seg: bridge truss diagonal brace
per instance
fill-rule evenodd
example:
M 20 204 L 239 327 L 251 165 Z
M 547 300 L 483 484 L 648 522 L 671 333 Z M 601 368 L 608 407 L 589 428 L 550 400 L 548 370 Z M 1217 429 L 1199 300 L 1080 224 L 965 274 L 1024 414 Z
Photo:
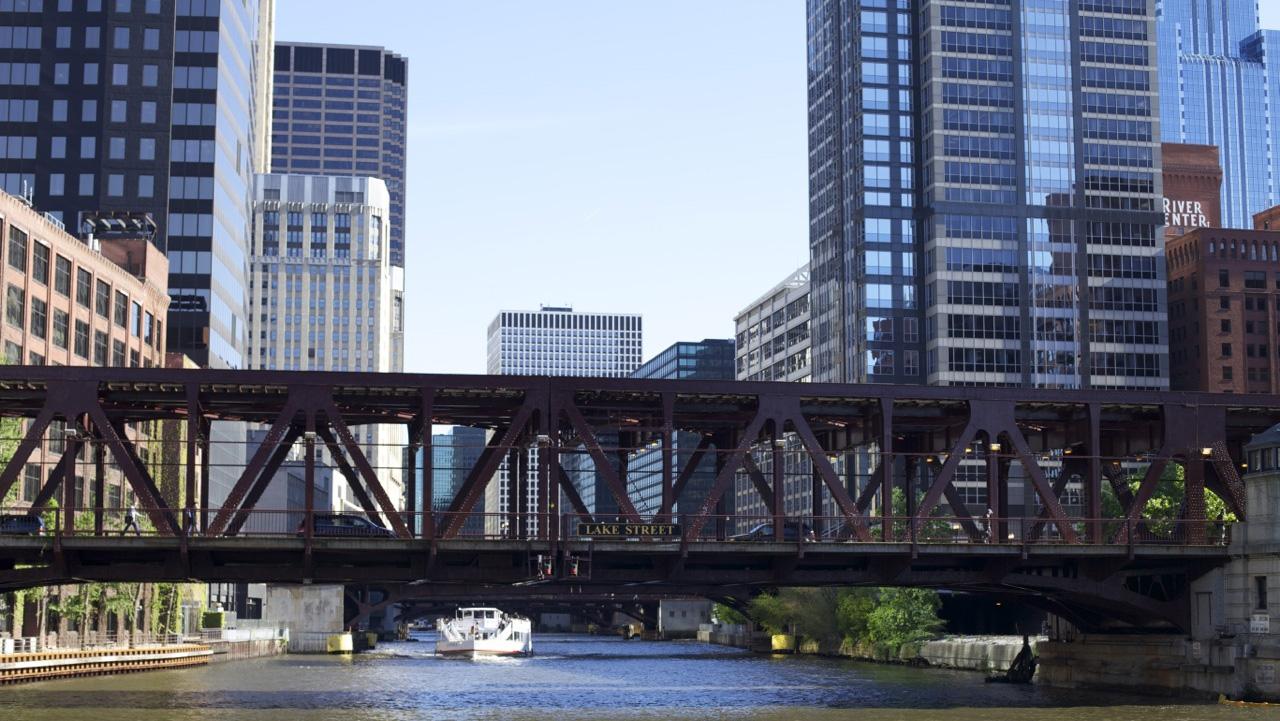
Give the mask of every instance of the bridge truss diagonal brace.
M 412 537 L 407 526 L 380 482 L 357 441 L 342 417 L 330 394 L 325 399 L 320 409 L 325 413 L 328 425 L 346 451 L 353 464 L 367 485 L 369 491 L 383 510 L 384 514 L 390 521 L 392 529 L 400 539 Z
M 609 462 L 594 433 L 571 397 L 564 397 L 559 406 L 592 458 L 597 472 L 602 477 L 619 506 L 620 515 L 624 516 L 629 522 L 640 523 L 641 519 L 630 499 L 625 485 L 615 470 Z
M 513 416 L 510 424 L 494 433 L 454 497 L 444 523 L 440 528 L 440 538 L 447 539 L 454 538 L 461 530 L 465 522 L 465 517 L 476 505 L 489 482 L 497 471 L 505 453 L 516 446 L 518 439 L 525 433 L 544 399 L 541 393 L 531 391 L 526 393 L 524 400 Z
M 67 473 L 68 467 L 74 461 L 71 453 L 64 451 L 58 462 L 52 470 L 37 496 L 31 503 L 29 513 L 34 514 L 46 508 L 55 495 Z
M 304 431 L 302 426 L 292 426 L 288 430 L 281 442 L 271 453 L 243 501 L 240 509 L 231 509 L 234 517 L 225 529 L 225 534 L 231 536 L 238 533 L 283 463 L 297 440 L 302 437 Z M 211 530 L 210 536 L 216 532 Z
M 267 463 L 277 452 L 287 435 L 291 435 L 295 430 L 295 420 L 300 410 L 298 394 L 295 390 L 290 395 L 249 462 L 244 469 L 214 518 L 205 529 L 205 534 L 209 536 L 220 536 L 227 528 L 233 514 L 240 510 L 247 496 L 259 480 Z M 297 436 L 287 443 L 290 447 Z
M 870 540 L 870 534 L 865 518 L 859 513 L 856 505 L 839 479 L 830 461 L 807 420 L 802 414 L 798 399 L 791 399 L 785 416 L 790 422 L 811 457 L 811 463 L 820 475 L 836 503 L 849 523 L 859 540 Z
M 50 396 L 35 419 L 31 422 L 14 452 L 0 475 L 0 499 L 5 496 L 16 481 L 20 473 L 33 452 L 41 443 L 46 430 L 57 414 L 52 391 Z M 96 395 L 96 384 L 93 389 Z
M 559 484 L 569 501 L 575 512 L 586 522 L 593 522 L 593 517 L 563 466 L 557 466 L 557 474 Z
M 743 467 L 757 492 L 760 496 L 770 516 L 777 515 L 773 494 L 773 490 L 750 452 L 743 457 Z
M 318 424 L 316 432 L 325 445 L 338 468 L 339 472 L 346 481 L 354 496 L 369 520 L 375 523 L 382 524 L 381 515 L 366 491 L 357 472 L 347 460 L 336 438 L 327 426 Z
M 752 445 L 757 441 L 766 423 L 778 416 L 775 399 L 768 397 L 761 397 L 756 413 L 745 429 L 738 443 L 721 469 L 712 488 L 700 506 L 684 533 L 685 540 L 694 539 L 698 537 L 712 512 L 732 483 L 736 473 L 741 466 Z
M 181 535 L 182 531 L 176 516 L 165 500 L 145 466 L 136 453 L 133 443 L 129 442 L 122 426 L 112 422 L 94 397 L 94 402 L 87 410 L 87 414 L 92 423 L 94 436 L 108 447 L 125 477 L 146 505 L 145 510 L 156 529 L 167 529 L 173 535 Z
M 672 509 L 693 477 L 710 448 L 712 444 L 711 436 L 702 435 L 700 439 L 698 445 L 685 465 L 680 471 L 673 485 L 670 504 L 660 509 L 659 515 L 664 519 L 670 519 Z

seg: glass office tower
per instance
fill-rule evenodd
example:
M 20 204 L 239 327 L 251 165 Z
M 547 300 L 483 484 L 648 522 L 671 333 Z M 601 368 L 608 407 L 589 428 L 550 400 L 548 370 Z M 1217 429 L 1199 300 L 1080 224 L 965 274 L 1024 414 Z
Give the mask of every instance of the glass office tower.
M 1162 223 L 1153 0 L 1026 0 L 1020 3 L 917 0 L 808 0 L 813 380 L 983 386 L 1165 388 L 1168 375 L 1163 250 L 1156 231 Z
M 734 380 L 734 339 L 705 339 L 699 342 L 677 342 L 656 355 L 633 372 L 631 378 L 686 380 Z M 627 462 L 628 493 L 638 512 L 644 517 L 650 517 L 660 509 L 662 498 L 663 466 L 661 443 L 656 441 L 647 446 L 630 453 Z M 681 498 L 675 499 L 674 512 L 698 508 L 714 484 L 716 463 L 713 454 L 706 454 L 692 475 Z M 676 431 L 672 437 L 673 459 L 675 469 L 684 469 L 700 444 L 700 434 Z
M 1259 30 L 1256 0 L 1161 0 L 1157 19 L 1161 102 L 1162 139 L 1171 142 L 1217 145 L 1223 170 L 1221 217 L 1223 227 L 1252 228 L 1252 215 L 1280 202 L 1280 153 L 1276 153 L 1280 135 L 1280 124 L 1277 120 L 1280 86 L 1280 32 Z
M 403 370 L 403 344 L 406 160 L 407 85 L 408 59 L 380 47 L 299 43 L 276 43 L 274 60 L 271 168 L 274 173 L 375 177 L 384 180 L 390 193 L 391 214 L 389 226 L 392 306 L 391 371 Z

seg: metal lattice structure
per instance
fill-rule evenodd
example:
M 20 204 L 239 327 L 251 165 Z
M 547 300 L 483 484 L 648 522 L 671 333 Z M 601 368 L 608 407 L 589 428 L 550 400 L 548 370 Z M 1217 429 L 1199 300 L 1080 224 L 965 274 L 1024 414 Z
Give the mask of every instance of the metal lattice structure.
M 67 443 L 29 512 L 74 485 L 82 447 L 96 450 L 92 482 L 101 489 L 105 454 L 119 469 L 149 520 L 151 539 L 108 538 L 102 492 L 93 507 L 62 506 L 51 538 L 0 544 L 16 550 L 0 555 L 0 586 L 15 587 L 75 578 L 174 578 L 407 582 L 440 576 L 441 569 L 468 583 L 508 583 L 529 577 L 533 554 L 557 560 L 590 552 L 592 572 L 599 581 L 753 585 L 851 582 L 981 586 L 975 579 L 927 579 L 912 565 L 945 544 L 948 562 L 999 587 L 1036 557 L 1056 559 L 1038 587 L 1064 596 L 1078 593 L 1084 576 L 1103 580 L 1151 555 L 1147 570 L 1159 575 L 1174 565 L 1191 576 L 1224 560 L 1225 529 L 1206 515 L 1206 489 L 1219 496 L 1240 521 L 1247 517 L 1238 465 L 1247 439 L 1280 421 L 1280 396 L 1114 391 L 1072 391 L 535 377 L 153 369 L 0 367 L 0 415 L 27 420 L 15 451 L 0 475 L 0 498 L 9 491 L 55 419 L 67 423 Z M 596 520 L 561 464 L 568 453 L 586 454 L 618 510 L 613 521 L 679 523 L 680 537 L 645 545 L 643 569 L 615 560 L 640 555 L 575 536 L 577 520 Z M 385 564 L 357 560 L 360 539 L 315 538 L 313 485 L 317 445 L 323 444 L 368 518 L 390 528 L 396 539 L 365 541 L 387 551 Z M 435 494 L 431 425 L 466 425 L 490 430 L 488 442 L 443 512 L 416 511 Z M 295 445 L 302 447 L 308 491 L 299 527 L 259 541 L 247 527 L 265 488 Z M 184 509 L 169 506 L 131 439 L 130 424 L 166 420 L 184 427 Z M 209 503 L 209 428 L 220 420 L 266 425 L 266 439 L 246 462 L 223 503 Z M 369 424 L 401 424 L 408 433 L 409 476 L 421 473 L 421 488 L 410 481 L 403 506 L 388 494 L 354 431 Z M 812 474 L 812 508 L 802 515 L 838 544 L 788 544 L 782 489 L 783 453 L 802 453 Z M 728 545 L 724 501 L 739 477 L 747 480 L 768 506 L 772 537 L 768 548 Z M 468 535 L 465 523 L 504 460 L 537 481 L 537 493 L 509 492 L 508 522 L 496 534 Z M 642 447 L 661 453 L 661 502 L 655 513 L 641 515 L 631 497 L 626 455 Z M 957 470 L 981 465 L 990 514 L 971 515 L 958 491 Z M 1181 467 L 1176 518 L 1152 518 L 1147 506 L 1172 467 Z M 1033 513 L 1019 516 L 1008 507 L 1011 476 L 1035 494 Z M 689 497 L 690 479 L 707 457 L 714 460 L 714 481 L 702 497 Z M 698 445 L 681 467 L 674 446 L 676 434 L 696 434 Z M 1080 490 L 1079 510 L 1070 513 L 1062 495 L 1073 482 Z M 76 514 L 94 514 L 94 531 L 76 530 Z M 475 561 L 487 552 L 508 560 L 496 565 Z M 854 473 L 856 455 L 870 464 L 866 473 Z M 1104 496 L 1113 498 L 1120 511 L 1104 513 Z M 411 467 L 420 450 L 423 468 Z

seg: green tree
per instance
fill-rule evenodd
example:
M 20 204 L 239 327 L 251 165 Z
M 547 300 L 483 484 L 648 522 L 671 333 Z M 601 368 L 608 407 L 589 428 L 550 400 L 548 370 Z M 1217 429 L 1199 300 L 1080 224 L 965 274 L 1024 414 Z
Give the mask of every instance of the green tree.
M 853 588 L 841 590 L 837 605 L 836 614 L 838 628 L 842 638 L 857 641 L 867 637 L 867 628 L 868 618 L 877 605 L 877 590 L 870 588 Z
M 750 619 L 730 606 L 720 603 L 715 603 L 713 607 L 713 617 L 726 624 L 744 624 L 748 623 Z
M 787 602 L 776 595 L 765 593 L 754 598 L 749 605 L 748 614 L 753 621 L 772 634 L 782 634 L 791 632 L 795 619 L 792 609 Z
M 867 638 L 879 646 L 895 647 L 931 638 L 941 629 L 943 623 L 936 614 L 941 604 L 936 592 L 924 589 L 906 588 L 885 588 L 880 591 L 876 606 L 867 616 Z

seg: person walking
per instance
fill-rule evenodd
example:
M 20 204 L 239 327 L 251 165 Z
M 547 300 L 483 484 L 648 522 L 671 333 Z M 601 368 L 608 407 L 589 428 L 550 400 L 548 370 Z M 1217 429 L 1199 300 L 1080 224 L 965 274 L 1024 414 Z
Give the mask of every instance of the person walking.
M 136 507 L 131 503 L 125 514 L 124 521 L 124 526 L 121 531 L 121 535 L 126 535 L 128 531 L 131 527 L 134 531 L 136 536 L 140 536 L 140 529 L 137 520 Z

